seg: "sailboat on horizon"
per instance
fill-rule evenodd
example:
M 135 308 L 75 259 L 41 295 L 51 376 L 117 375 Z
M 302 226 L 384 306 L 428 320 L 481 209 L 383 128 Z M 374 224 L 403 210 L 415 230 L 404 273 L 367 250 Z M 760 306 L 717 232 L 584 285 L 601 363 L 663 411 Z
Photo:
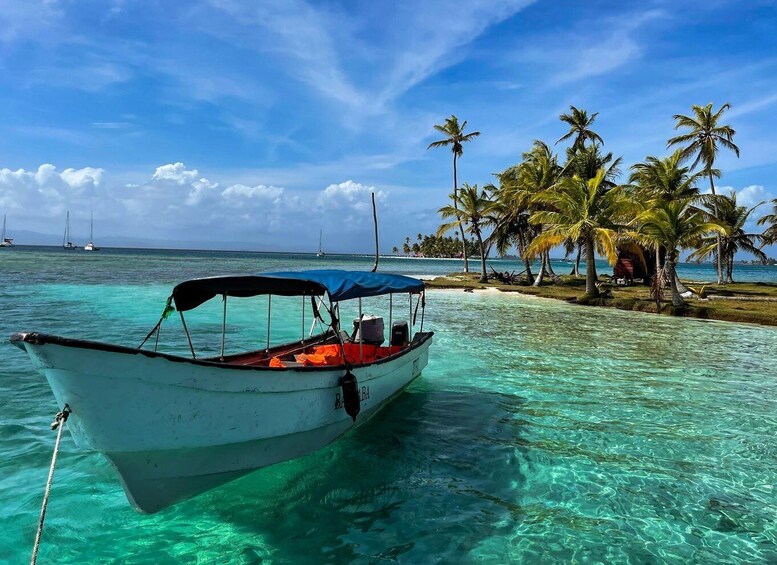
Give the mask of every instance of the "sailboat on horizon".
M 66 216 L 66 222 L 65 231 L 63 239 L 63 243 L 62 247 L 66 250 L 75 250 L 78 246 L 71 242 L 71 238 L 69 209 Z
M 319 248 L 317 253 L 317 257 L 321 257 L 325 256 L 325 252 L 324 252 L 322 244 L 322 239 L 323 231 L 321 228 L 320 232 L 319 243 Z
M 13 246 L 13 238 L 6 237 L 6 216 L 4 213 L 2 233 L 0 237 L 0 247 L 9 247 Z
M 91 212 L 90 217 L 90 239 L 88 243 L 84 247 L 84 251 L 98 251 L 101 249 L 93 244 L 93 212 Z

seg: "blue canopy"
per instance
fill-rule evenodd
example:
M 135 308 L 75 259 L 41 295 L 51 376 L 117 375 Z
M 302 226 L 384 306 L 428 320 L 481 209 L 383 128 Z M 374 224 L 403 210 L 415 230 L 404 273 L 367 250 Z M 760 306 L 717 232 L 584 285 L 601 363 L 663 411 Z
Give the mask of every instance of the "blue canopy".
M 329 294 L 331 301 L 336 302 L 356 298 L 383 295 L 393 293 L 421 293 L 425 287 L 423 281 L 402 275 L 356 271 L 334 270 L 312 270 L 296 272 L 272 272 L 249 276 L 224 276 L 189 280 L 179 284 L 173 290 L 172 296 L 177 310 L 184 311 L 192 309 L 216 296 L 221 295 L 243 297 L 270 294 L 289 296 Z
M 318 284 L 325 288 L 334 302 L 356 298 L 383 295 L 393 293 L 421 293 L 424 288 L 424 282 L 414 278 L 401 275 L 360 271 L 350 271 L 334 270 L 314 270 L 298 272 L 276 272 L 268 273 L 264 276 L 313 282 Z

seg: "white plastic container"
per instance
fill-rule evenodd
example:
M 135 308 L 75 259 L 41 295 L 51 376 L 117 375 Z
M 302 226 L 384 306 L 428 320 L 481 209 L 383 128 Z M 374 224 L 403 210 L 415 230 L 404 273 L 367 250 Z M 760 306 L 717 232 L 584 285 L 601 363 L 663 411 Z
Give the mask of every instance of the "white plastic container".
M 362 326 L 363 342 L 375 345 L 381 345 L 385 341 L 384 330 L 384 321 L 382 317 L 371 315 L 364 315 L 362 318 Z M 357 343 L 361 340 L 359 329 L 359 318 L 353 320 L 354 328 L 354 336 L 353 341 Z

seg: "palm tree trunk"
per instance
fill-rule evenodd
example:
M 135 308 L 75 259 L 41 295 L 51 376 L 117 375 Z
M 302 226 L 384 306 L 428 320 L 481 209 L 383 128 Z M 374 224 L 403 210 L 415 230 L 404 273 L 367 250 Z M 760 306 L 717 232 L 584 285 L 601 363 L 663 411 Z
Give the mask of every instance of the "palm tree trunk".
M 527 259 L 524 258 L 525 267 L 527 282 L 531 286 L 534 282 L 534 278 L 531 267 L 531 261 Z
M 662 273 L 661 268 L 660 254 L 661 246 L 657 244 L 655 250 L 656 255 L 655 268 L 655 272 L 651 282 L 651 292 L 655 301 L 657 314 L 661 312 L 661 303 L 663 291 L 663 286 L 664 280 L 660 273 Z
M 586 294 L 590 297 L 596 297 L 599 295 L 599 291 L 596 285 L 597 280 L 597 276 L 595 263 L 594 244 L 593 238 L 590 236 L 585 239 L 586 251 Z
M 733 276 L 733 271 L 734 255 L 733 250 L 727 254 L 726 277 L 726 284 L 734 283 Z
M 665 267 L 670 281 L 672 300 L 673 307 L 682 307 L 686 305 L 679 291 L 677 277 L 675 269 L 674 252 L 667 255 Z
M 722 268 L 723 256 L 722 252 L 723 250 L 721 237 L 719 233 L 716 233 L 717 251 L 716 267 L 717 271 L 717 280 L 718 284 L 723 284 L 723 272 Z M 708 170 L 708 176 L 712 194 L 713 196 L 713 210 L 717 220 L 719 213 L 716 198 L 715 199 L 716 193 L 711 170 Z
M 453 161 L 454 185 L 454 198 L 453 203 L 456 211 L 459 228 L 462 239 L 462 245 L 464 265 L 464 272 L 469 273 L 466 241 L 462 222 L 458 214 L 457 197 L 458 192 L 457 175 L 457 156 L 454 152 Z
M 517 235 L 517 246 L 519 255 L 523 260 L 525 265 L 525 269 L 527 281 L 528 285 L 532 285 L 534 281 L 531 265 L 531 261 L 525 257 L 526 240 L 523 233 L 519 231 Z
M 545 255 L 541 253 L 540 257 L 541 261 L 538 273 L 538 275 L 534 281 L 533 286 L 538 287 L 542 284 L 545 274 Z
M 577 279 L 581 276 L 580 271 L 580 264 L 582 252 L 582 246 L 578 241 L 577 248 L 577 252 L 575 261 L 573 269 L 570 274 L 574 275 Z
M 480 231 L 476 230 L 476 235 L 478 242 L 480 251 L 481 261 L 481 276 L 479 282 L 484 283 L 488 283 L 488 278 L 486 270 L 486 252 L 485 248 Z
M 557 276 L 553 270 L 551 262 L 549 255 L 549 251 L 545 252 L 546 257 L 545 266 L 547 271 L 547 275 L 554 278 Z

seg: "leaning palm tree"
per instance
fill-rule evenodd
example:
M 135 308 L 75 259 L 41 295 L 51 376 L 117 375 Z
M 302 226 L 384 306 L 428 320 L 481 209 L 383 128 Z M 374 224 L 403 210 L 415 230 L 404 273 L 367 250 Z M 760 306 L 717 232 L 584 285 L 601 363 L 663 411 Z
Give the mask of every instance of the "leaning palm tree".
M 479 247 L 481 262 L 481 273 L 480 282 L 487 283 L 486 260 L 486 248 L 482 232 L 486 218 L 493 203 L 484 190 L 479 190 L 477 185 L 470 186 L 465 182 L 456 195 L 452 195 L 455 206 L 448 205 L 443 207 L 439 211 L 443 218 L 456 218 L 455 220 L 442 224 L 438 229 L 436 236 L 440 237 L 447 231 L 462 223 L 467 225 L 466 232 L 473 234 L 476 238 Z
M 540 193 L 534 199 L 535 203 L 548 207 L 532 214 L 531 221 L 543 225 L 543 232 L 536 237 L 529 246 L 527 251 L 531 256 L 559 245 L 568 239 L 584 241 L 586 260 L 586 296 L 597 297 L 599 293 L 596 283 L 595 250 L 605 255 L 612 264 L 616 258 L 616 238 L 618 230 L 624 226 L 626 219 L 633 210 L 633 202 L 627 196 L 623 187 L 615 187 L 608 190 L 603 187 L 606 171 L 603 167 L 594 178 L 586 180 L 576 176 L 563 178 L 554 189 Z
M 490 193 L 493 202 L 484 224 L 494 229 L 488 239 L 489 243 L 493 245 L 500 256 L 506 255 L 512 246 L 516 247 L 519 255 L 524 261 L 527 284 L 533 284 L 534 280 L 531 262 L 525 254 L 526 248 L 536 234 L 536 227 L 529 222 L 529 209 L 523 201 L 514 199 L 505 185 L 500 184 L 499 188 L 490 184 L 484 188 Z
M 772 200 L 773 209 L 773 213 L 763 217 L 758 220 L 758 225 L 768 225 L 762 235 L 768 244 L 777 243 L 777 199 Z
M 739 148 L 732 141 L 735 131 L 731 126 L 718 124 L 723 113 L 732 106 L 728 103 L 723 104 L 715 113 L 712 109 L 713 103 L 704 106 L 692 105 L 693 116 L 677 115 L 672 116 L 676 120 L 675 129 L 687 128 L 690 132 L 668 139 L 667 147 L 678 145 L 684 146 L 681 154 L 684 159 L 694 158 L 692 170 L 701 162 L 703 171 L 708 176 L 712 195 L 716 195 L 713 177 L 715 176 L 713 166 L 718 153 L 721 147 L 731 150 L 739 157 Z M 722 264 L 723 256 L 722 243 L 718 237 L 717 244 L 718 248 L 716 266 L 717 270 L 718 284 L 723 284 L 723 273 Z
M 636 217 L 635 222 L 637 227 L 636 236 L 644 242 L 654 246 L 657 250 L 662 246 L 666 248 L 666 272 L 671 288 L 673 306 L 682 308 L 685 304 L 679 290 L 675 266 L 680 248 L 692 248 L 698 245 L 704 236 L 712 232 L 725 233 L 725 229 L 718 223 L 708 219 L 703 212 L 693 206 L 693 198 L 659 202 Z
M 576 152 L 584 147 L 586 141 L 590 141 L 594 143 L 604 144 L 602 138 L 590 128 L 597 117 L 598 111 L 589 116 L 586 110 L 581 110 L 572 105 L 570 107 L 571 112 L 559 115 L 560 120 L 566 123 L 570 126 L 570 131 L 559 139 L 556 144 L 574 137 L 573 145 L 571 149 Z
M 463 123 L 459 124 L 458 119 L 454 114 L 450 118 L 446 118 L 444 124 L 435 124 L 434 128 L 445 136 L 446 138 L 430 143 L 427 149 L 439 147 L 450 146 L 453 154 L 453 191 L 452 196 L 454 209 L 458 206 L 457 201 L 458 188 L 457 177 L 457 159 L 463 155 L 463 143 L 467 142 L 480 135 L 480 132 L 476 131 L 464 134 L 467 123 L 466 119 Z M 464 235 L 464 228 L 459 220 L 459 229 L 461 233 L 464 265 L 465 272 L 469 272 L 466 242 Z
M 735 254 L 740 251 L 748 253 L 754 256 L 759 260 L 766 261 L 767 255 L 759 248 L 769 242 L 764 234 L 752 233 L 747 233 L 744 228 L 751 215 L 763 202 L 749 208 L 737 204 L 736 193 L 732 191 L 729 195 L 705 196 L 704 201 L 704 213 L 707 220 L 712 222 L 715 207 L 717 208 L 718 222 L 727 230 L 720 237 L 723 251 L 724 279 L 725 283 L 733 283 L 733 270 Z M 697 249 L 687 259 L 700 261 L 717 253 L 717 241 L 715 237 L 702 238 Z

